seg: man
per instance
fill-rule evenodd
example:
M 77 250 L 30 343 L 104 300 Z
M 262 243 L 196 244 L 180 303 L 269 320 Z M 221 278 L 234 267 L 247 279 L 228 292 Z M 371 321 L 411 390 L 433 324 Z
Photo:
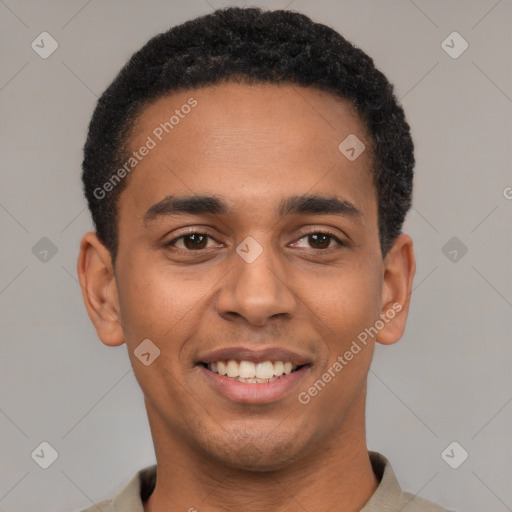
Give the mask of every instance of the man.
M 401 490 L 387 459 L 367 449 L 365 433 L 366 382 L 375 343 L 395 344 L 404 333 L 415 267 L 412 240 L 400 230 L 411 203 L 414 158 L 409 126 L 388 82 L 369 57 L 331 29 L 291 11 L 229 8 L 187 22 L 153 38 L 132 57 L 100 99 L 92 119 L 84 152 L 83 185 L 97 231 L 83 235 L 77 267 L 85 304 L 102 342 L 110 347 L 126 343 L 134 372 L 143 392 L 158 464 L 143 469 L 114 497 L 88 509 L 130 512 L 201 511 L 443 511 L 441 507 Z

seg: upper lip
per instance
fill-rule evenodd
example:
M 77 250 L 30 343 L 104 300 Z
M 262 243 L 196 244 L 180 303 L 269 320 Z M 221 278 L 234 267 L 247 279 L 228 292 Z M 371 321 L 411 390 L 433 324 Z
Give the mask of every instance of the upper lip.
M 255 363 L 267 361 L 276 361 L 291 362 L 296 365 L 299 366 L 311 363 L 311 359 L 292 351 L 280 348 L 260 348 L 238 347 L 228 347 L 211 351 L 203 354 L 198 357 L 197 363 L 210 363 L 220 361 L 225 361 L 230 359 L 251 361 Z

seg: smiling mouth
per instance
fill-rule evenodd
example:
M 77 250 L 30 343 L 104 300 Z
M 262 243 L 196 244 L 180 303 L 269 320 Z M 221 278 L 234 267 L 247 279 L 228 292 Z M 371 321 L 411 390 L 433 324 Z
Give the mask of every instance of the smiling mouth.
M 252 384 L 263 384 L 273 382 L 299 370 L 307 365 L 298 365 L 288 361 L 274 361 L 268 360 L 256 363 L 248 360 L 240 360 L 231 359 L 227 360 L 221 360 L 209 363 L 199 363 L 205 368 L 212 372 L 225 377 L 234 381 Z

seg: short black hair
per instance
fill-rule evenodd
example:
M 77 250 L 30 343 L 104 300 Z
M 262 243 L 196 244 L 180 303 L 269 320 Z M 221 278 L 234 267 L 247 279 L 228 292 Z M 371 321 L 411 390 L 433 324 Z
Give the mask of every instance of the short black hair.
M 83 186 L 98 237 L 108 249 L 115 263 L 118 246 L 117 199 L 127 183 L 127 177 L 105 192 L 105 185 L 128 158 L 127 143 L 138 115 L 145 105 L 169 93 L 232 81 L 243 83 L 284 83 L 315 87 L 349 101 L 356 109 L 367 130 L 371 140 L 373 182 L 377 193 L 379 238 L 382 255 L 387 253 L 400 233 L 412 200 L 414 158 L 413 143 L 403 109 L 394 93 L 392 85 L 369 56 L 330 27 L 313 21 L 304 14 L 288 10 L 263 10 L 259 8 L 229 7 L 195 18 L 153 37 L 131 57 L 99 99 L 90 122 L 82 167 Z

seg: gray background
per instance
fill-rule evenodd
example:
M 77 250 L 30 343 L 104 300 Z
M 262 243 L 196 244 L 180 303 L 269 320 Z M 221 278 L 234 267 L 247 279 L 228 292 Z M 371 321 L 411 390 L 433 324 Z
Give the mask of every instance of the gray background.
M 512 315 L 512 188 L 511 157 L 512 83 L 511 0 L 451 1 L 329 1 L 275 0 L 250 4 L 295 9 L 332 26 L 368 53 L 395 85 L 413 130 L 417 156 L 415 202 L 405 227 L 415 241 L 418 267 L 410 317 L 404 338 L 396 346 L 378 347 L 369 380 L 368 419 L 368 446 L 388 455 L 403 487 L 458 511 L 512 510 L 512 488 L 510 484 L 512 393 L 510 382 Z M 155 461 L 141 394 L 131 369 L 125 347 L 107 348 L 97 338 L 83 305 L 75 269 L 80 236 L 92 226 L 81 191 L 80 164 L 87 125 L 97 98 L 131 54 L 157 32 L 226 4 L 220 1 L 30 1 L 0 0 L 1 60 L 0 64 L 1 152 L 0 224 L 2 231 L 0 290 L 2 351 L 0 413 L 1 444 L 0 511 L 76 511 L 117 492 L 137 470 Z M 42 31 L 48 31 L 60 46 L 48 59 L 42 59 L 30 46 Z M 42 441 L 48 441 L 60 455 L 48 469 L 42 469 L 30 456 Z M 470 454 L 468 460 L 453 470 L 440 455 L 455 440 Z M 467 50 L 455 60 L 440 45 L 455 30 L 470 44 Z M 42 255 L 45 237 L 52 241 L 58 252 Z M 452 463 L 460 458 L 460 447 L 449 453 Z M 443 249 L 452 236 L 459 239 Z M 460 40 L 449 44 L 460 49 Z

